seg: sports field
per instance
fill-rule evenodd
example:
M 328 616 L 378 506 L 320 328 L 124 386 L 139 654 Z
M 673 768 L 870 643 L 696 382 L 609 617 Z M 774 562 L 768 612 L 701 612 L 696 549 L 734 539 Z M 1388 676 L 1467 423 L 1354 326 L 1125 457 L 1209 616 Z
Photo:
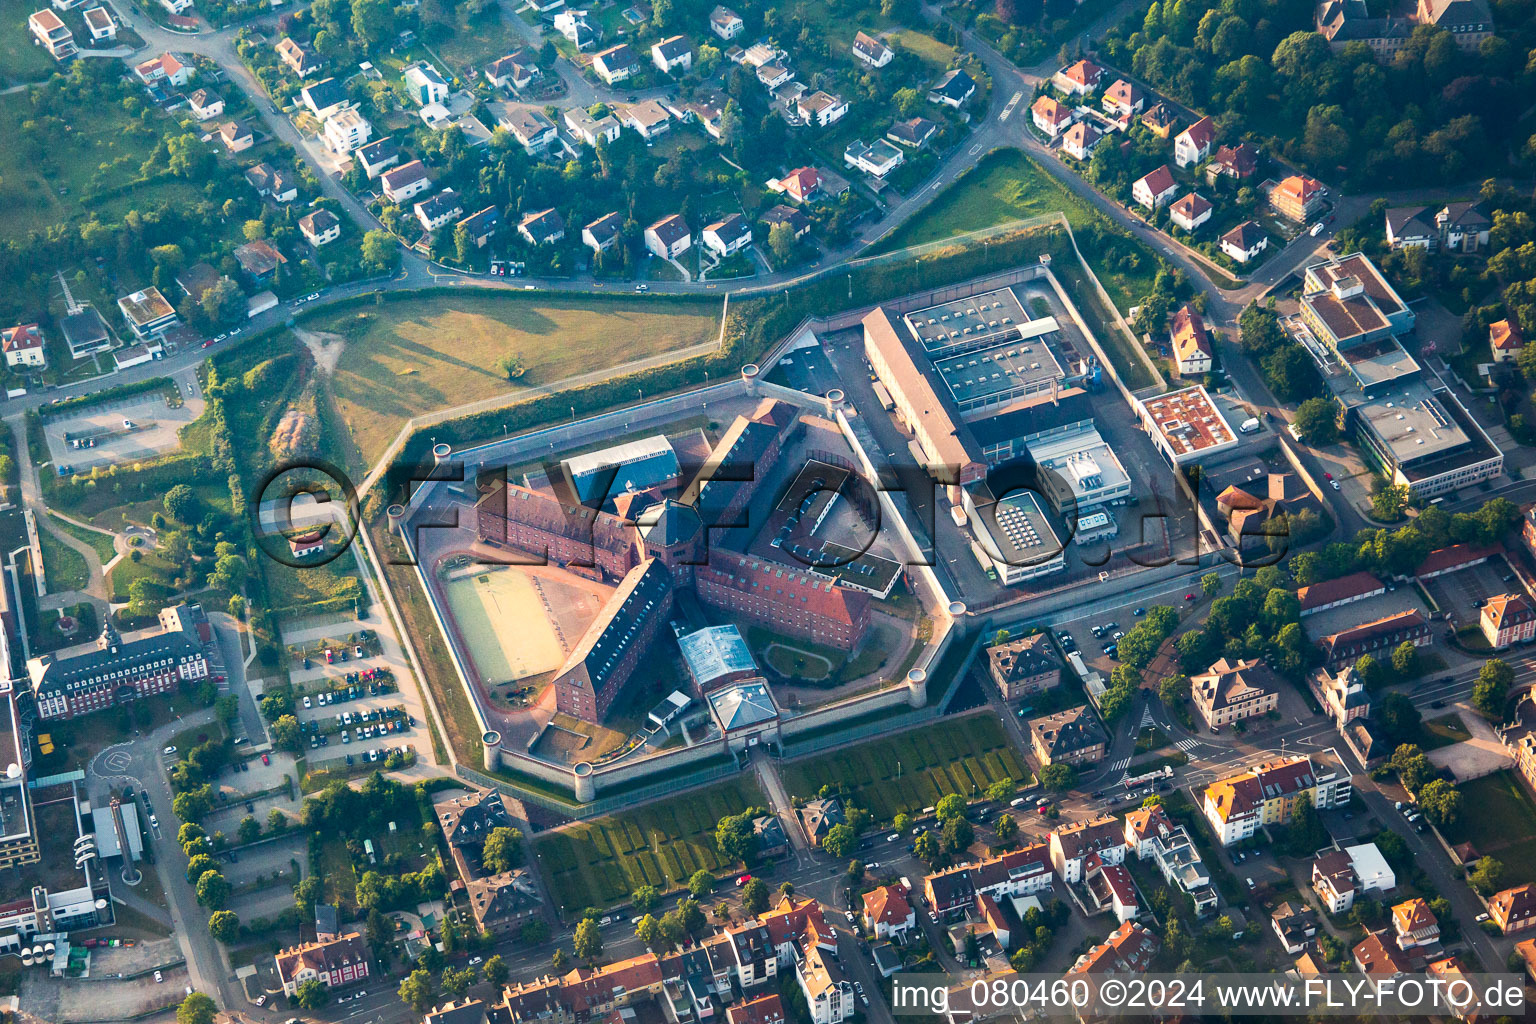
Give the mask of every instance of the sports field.
M 373 462 L 410 417 L 485 399 L 713 341 L 717 336 L 721 304 L 711 300 L 694 302 L 538 296 L 505 293 L 484 295 L 436 294 L 318 317 L 303 324 L 307 330 L 344 339 L 331 387 L 340 412 L 366 460 Z M 520 359 L 525 372 L 511 381 L 498 363 L 507 356 Z
M 588 906 L 604 907 L 628 898 L 640 885 L 651 884 L 663 892 L 684 885 L 700 867 L 715 872 L 738 866 L 724 862 L 715 847 L 714 834 L 719 818 L 768 802 L 759 788 L 751 779 L 739 778 L 672 799 L 546 834 L 534 842 L 557 902 L 563 911 L 579 910 Z
M 1022 784 L 1031 778 L 1030 772 L 1008 743 L 1001 726 L 991 714 L 984 713 L 943 721 L 886 739 L 877 740 L 787 765 L 780 772 L 790 796 L 812 798 L 823 785 L 839 782 L 848 787 L 852 804 L 869 809 L 878 821 L 889 822 L 897 813 L 918 811 L 951 792 L 973 797 L 994 782 L 1009 777 Z
M 566 657 L 532 578 L 517 569 L 487 567 L 485 572 L 472 572 L 447 581 L 444 587 L 454 619 L 482 681 L 487 685 L 509 683 L 559 668 Z

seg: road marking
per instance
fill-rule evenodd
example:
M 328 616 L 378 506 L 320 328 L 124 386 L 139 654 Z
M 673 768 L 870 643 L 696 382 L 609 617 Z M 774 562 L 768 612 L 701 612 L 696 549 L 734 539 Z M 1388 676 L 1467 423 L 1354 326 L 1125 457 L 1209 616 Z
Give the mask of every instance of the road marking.
M 1022 97 L 1022 90 L 1014 93 L 999 116 L 999 123 L 1006 122 Z
M 1111 774 L 1118 771 L 1124 771 L 1128 766 L 1132 757 L 1125 757 L 1111 764 L 1108 769 Z
M 1199 741 L 1193 738 L 1178 741 L 1175 745 L 1177 749 L 1183 752 L 1188 753 L 1192 751 L 1199 745 Z

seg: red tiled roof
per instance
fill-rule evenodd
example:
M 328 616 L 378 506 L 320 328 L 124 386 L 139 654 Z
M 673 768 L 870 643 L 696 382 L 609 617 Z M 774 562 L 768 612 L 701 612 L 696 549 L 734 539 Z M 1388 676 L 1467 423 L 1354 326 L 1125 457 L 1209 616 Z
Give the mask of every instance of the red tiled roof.
M 899 926 L 905 923 L 912 912 L 901 886 L 887 885 L 865 893 L 863 897 L 865 918 L 871 926 L 880 923 Z
M 1211 117 L 1207 116 L 1197 121 L 1183 132 L 1180 136 L 1186 136 L 1191 143 L 1202 149 L 1208 146 L 1214 140 L 1216 133 L 1216 127 Z
M 1298 588 L 1297 595 L 1301 611 L 1332 604 L 1337 601 L 1358 597 L 1384 589 L 1384 584 L 1371 573 L 1361 571 L 1335 579 L 1322 581 Z
M 1095 87 L 1103 73 L 1103 69 L 1089 60 L 1080 60 L 1074 64 L 1060 72 L 1063 77 L 1079 85 L 1090 87 Z
M 1415 575 L 1420 576 L 1480 560 L 1502 552 L 1502 545 L 1476 545 L 1469 543 L 1462 543 L 1432 551 L 1415 570 Z
M 1518 322 L 1506 319 L 1492 323 L 1489 328 L 1491 345 L 1495 350 L 1506 351 L 1517 351 L 1524 347 L 1523 336 Z
M 1139 180 L 1138 184 L 1145 184 L 1153 196 L 1159 196 L 1174 188 L 1176 183 L 1168 166 L 1164 165 L 1149 173 Z

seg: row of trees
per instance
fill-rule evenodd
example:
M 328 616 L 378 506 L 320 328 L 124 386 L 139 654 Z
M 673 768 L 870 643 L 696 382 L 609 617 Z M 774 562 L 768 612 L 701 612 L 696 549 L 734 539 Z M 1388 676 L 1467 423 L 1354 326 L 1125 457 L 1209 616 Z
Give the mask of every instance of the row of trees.
M 1366 527 L 1349 540 L 1329 544 L 1315 551 L 1301 552 L 1291 558 L 1289 568 L 1297 584 L 1308 585 L 1362 570 L 1397 576 L 1410 575 L 1431 551 L 1455 544 L 1487 545 L 1496 542 L 1520 521 L 1519 507 L 1505 498 L 1495 497 L 1485 502 L 1473 513 L 1448 513 L 1436 505 L 1423 508 L 1410 524 L 1391 529 Z

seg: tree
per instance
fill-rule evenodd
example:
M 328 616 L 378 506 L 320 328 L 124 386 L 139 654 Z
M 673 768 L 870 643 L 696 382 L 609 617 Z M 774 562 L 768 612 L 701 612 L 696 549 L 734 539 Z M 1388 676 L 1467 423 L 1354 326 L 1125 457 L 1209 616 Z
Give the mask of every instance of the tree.
M 1432 765 L 1419 747 L 1413 744 L 1401 744 L 1395 750 L 1388 765 L 1397 775 L 1403 786 L 1411 792 L 1416 792 L 1434 776 L 1434 770 Z
M 509 381 L 513 381 L 522 377 L 526 372 L 527 367 L 521 356 L 516 353 L 505 353 L 494 362 L 498 372 Z
M 177 842 L 184 850 L 189 845 L 200 839 L 206 838 L 207 833 L 203 827 L 195 822 L 188 821 L 181 825 L 177 834 Z
M 510 971 L 503 958 L 500 954 L 495 954 L 486 960 L 483 969 L 486 980 L 499 990 L 505 984 L 508 979 Z
M 1477 890 L 1485 895 L 1490 895 L 1499 890 L 1505 872 L 1504 865 L 1495 858 L 1485 856 L 1481 858 L 1469 875 L 1469 881 Z
M 917 837 L 914 843 L 914 854 L 920 859 L 932 866 L 937 864 L 943 858 L 943 852 L 936 834 L 932 831 L 927 831 Z
M 1472 702 L 1475 708 L 1486 717 L 1493 720 L 1501 720 L 1510 687 L 1514 681 L 1514 672 L 1503 660 L 1495 658 L 1486 662 L 1480 671 L 1472 692 Z
M 214 285 L 204 290 L 198 301 L 198 307 L 214 326 L 223 326 L 231 324 L 243 318 L 246 312 L 245 296 L 236 283 L 228 277 L 222 277 Z
M 1210 572 L 1205 574 L 1201 578 L 1200 583 L 1204 597 L 1211 598 L 1220 592 L 1222 584 L 1221 578 L 1216 572 Z
M 646 947 L 654 951 L 660 948 L 660 944 L 664 939 L 659 921 L 652 914 L 646 913 L 638 921 L 635 934 Z
M 909 832 L 913 825 L 912 817 L 903 811 L 895 815 L 892 825 L 895 831 L 900 834 L 905 834 Z
M 689 891 L 695 898 L 701 898 L 711 892 L 715 883 L 714 875 L 707 869 L 701 868 L 690 877 L 688 884 Z
M 860 860 L 856 858 L 850 860 L 845 870 L 845 875 L 851 882 L 856 883 L 860 881 L 865 875 L 866 869 L 864 863 Z
M 1417 800 L 1430 823 L 1438 827 L 1447 827 L 1455 825 L 1459 820 L 1462 802 L 1462 795 L 1452 784 L 1443 779 L 1436 778 L 1425 783 L 1417 794 Z
M 376 229 L 365 233 L 361 245 L 361 260 L 365 266 L 379 274 L 391 273 L 397 268 L 399 257 L 399 250 L 394 237 L 384 230 Z
M 219 870 L 219 863 L 213 856 L 203 853 L 199 853 L 190 859 L 186 873 L 187 883 L 194 885 L 206 872 Z
M 494 873 L 508 872 L 521 863 L 523 857 L 522 844 L 524 837 L 519 829 L 504 826 L 500 826 L 492 829 L 482 848 L 482 862 L 486 869 Z
M 323 882 L 318 876 L 308 875 L 295 884 L 293 888 L 296 906 L 300 911 L 304 918 L 313 919 L 314 908 L 323 896 Z
M 1292 856 L 1299 857 L 1305 856 L 1319 849 L 1327 843 L 1328 835 L 1319 817 L 1310 793 L 1303 793 L 1296 798 L 1287 828 L 1286 840 L 1288 851 Z
M 455 254 L 460 264 L 469 265 L 477 249 L 474 237 L 467 223 L 461 222 L 455 228 L 453 234 L 453 240 L 455 248 Z
M 441 987 L 444 993 L 454 999 L 463 996 L 475 979 L 475 971 L 473 967 L 467 967 L 460 969 L 449 967 L 443 970 L 440 981 Z
M 1422 716 L 1410 698 L 1403 693 L 1390 692 L 1381 700 L 1380 711 L 1381 723 L 1390 741 L 1409 741 L 1418 736 L 1422 720 Z
M 1339 425 L 1340 407 L 1334 398 L 1314 397 L 1305 400 L 1297 408 L 1294 424 L 1298 432 L 1313 446 L 1332 444 L 1338 439 L 1340 431 Z
M 401 1000 L 412 1008 L 419 1014 L 424 1014 L 435 1002 L 435 994 L 430 972 L 423 968 L 417 968 L 399 984 L 398 993 Z
M 1058 792 L 1068 789 L 1076 782 L 1077 773 L 1073 766 L 1062 763 L 1053 763 L 1042 768 L 1039 773 L 1039 780 L 1045 789 Z
M 295 990 L 294 999 L 298 1006 L 305 1010 L 314 1011 L 323 1007 L 329 1002 L 329 989 L 317 978 L 310 978 L 300 983 Z
M 1018 835 L 1019 829 L 1016 821 L 1010 813 L 1000 813 L 995 821 L 994 826 L 995 834 L 1001 843 L 1009 843 Z
M 942 844 L 946 853 L 954 854 L 966 850 L 974 840 L 974 830 L 969 820 L 963 817 L 949 819 L 942 827 L 941 834 Z
M 188 790 L 179 794 L 173 799 L 172 808 L 174 814 L 184 821 L 196 821 L 207 815 L 212 809 L 213 796 L 211 786 L 204 784 L 200 788 Z
M 655 887 L 651 885 L 643 885 L 632 892 L 632 901 L 635 909 L 643 913 L 648 913 L 659 905 L 660 897 Z
M 351 0 L 351 26 L 354 34 L 362 38 L 370 48 L 379 46 L 393 37 L 395 33 L 394 10 L 388 0 Z
M 717 824 L 716 837 L 717 848 L 722 856 L 729 861 L 749 862 L 757 852 L 758 837 L 752 826 L 753 808 L 738 814 L 722 817 Z
M 857 846 L 857 835 L 851 826 L 844 823 L 840 823 L 831 827 L 823 837 L 821 841 L 821 847 L 832 856 L 839 859 L 850 855 Z
M 212 871 L 201 876 L 195 886 L 197 903 L 212 910 L 222 909 L 229 896 L 232 887 L 220 871 Z
M 935 806 L 937 819 L 942 823 L 957 817 L 963 817 L 966 809 L 966 801 L 964 797 L 956 792 L 946 795 L 939 800 Z
M 248 844 L 255 841 L 259 836 L 261 831 L 259 822 L 251 815 L 247 815 L 242 818 L 237 827 L 237 838 L 241 844 Z
M 591 964 L 603 954 L 603 940 L 596 921 L 586 918 L 579 923 L 574 934 L 572 946 L 575 955 Z
M 1400 681 L 1413 678 L 1420 674 L 1421 669 L 1418 648 L 1410 641 L 1404 641 L 1393 652 L 1391 660 L 1393 669 Z
M 1013 778 L 1003 778 L 987 787 L 985 793 L 987 800 L 998 802 L 1006 800 L 1016 791 L 1017 786 Z
M 1404 485 L 1388 485 L 1372 495 L 1372 515 L 1379 521 L 1391 523 L 1401 519 L 1409 499 L 1408 488 Z
M 534 918 L 524 922 L 519 931 L 519 939 L 526 945 L 537 945 L 547 940 L 550 934 L 549 924 L 540 919 Z
M 706 917 L 698 901 L 693 899 L 686 899 L 681 901 L 675 911 L 685 931 L 691 935 L 699 932 L 707 925 Z M 781 895 L 792 894 L 793 888 L 792 883 L 786 882 L 780 889 Z
M 226 910 L 218 910 L 211 914 L 209 921 L 209 930 L 212 937 L 216 940 L 226 945 L 232 944 L 238 937 L 240 924 L 238 916 L 233 912 Z
M 1162 680 L 1159 686 L 1159 698 L 1165 705 L 1172 707 L 1179 704 L 1191 695 L 1191 683 L 1189 677 L 1181 673 L 1177 673 Z
M 201 502 L 191 487 L 185 484 L 176 484 L 166 493 L 163 502 L 166 513 L 173 519 L 183 524 L 192 525 L 200 516 Z
M 218 1009 L 215 1001 L 208 995 L 198 992 L 193 992 L 185 997 L 178 1006 L 176 1013 L 177 1024 L 212 1024 Z
M 743 908 L 749 916 L 756 917 L 765 911 L 768 906 L 769 891 L 767 885 L 761 879 L 753 877 L 742 887 L 741 898 Z
M 796 241 L 793 225 L 786 221 L 781 221 L 770 228 L 768 236 L 768 244 L 776 260 L 782 263 L 787 262 L 794 250 Z
M 266 826 L 268 832 L 275 835 L 286 831 L 288 824 L 287 817 L 280 808 L 272 807 L 268 814 Z

